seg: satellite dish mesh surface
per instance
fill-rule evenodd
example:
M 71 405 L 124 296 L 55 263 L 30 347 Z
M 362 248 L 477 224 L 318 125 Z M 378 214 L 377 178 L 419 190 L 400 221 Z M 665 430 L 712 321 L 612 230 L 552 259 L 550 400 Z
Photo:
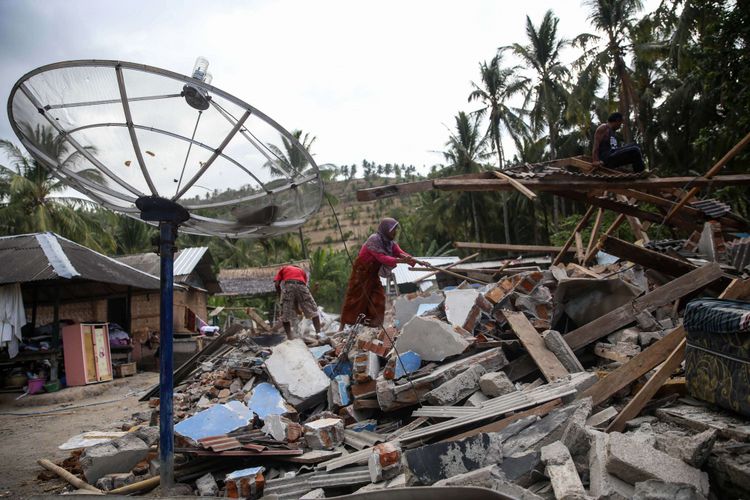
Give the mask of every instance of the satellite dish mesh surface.
M 209 79 L 193 78 L 150 66 L 117 61 L 91 60 L 61 62 L 39 68 L 23 76 L 13 88 L 8 103 L 8 112 L 12 127 L 30 154 L 66 183 L 107 208 L 138 218 L 140 211 L 134 204 L 139 197 L 156 196 L 176 202 L 189 211 L 190 219 L 181 225 L 181 230 L 195 234 L 235 237 L 264 237 L 287 232 L 303 224 L 320 207 L 323 189 L 317 166 L 307 150 L 286 130 L 252 106 L 208 84 Z

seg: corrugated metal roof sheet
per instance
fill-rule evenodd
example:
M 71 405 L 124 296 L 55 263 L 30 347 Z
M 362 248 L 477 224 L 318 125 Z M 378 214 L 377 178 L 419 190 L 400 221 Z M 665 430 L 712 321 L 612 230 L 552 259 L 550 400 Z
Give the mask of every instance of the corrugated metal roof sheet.
M 414 271 L 408 270 L 413 266 L 399 263 L 396 267 L 393 272 L 397 284 L 411 283 L 431 273 L 433 271 Z M 415 257 L 418 259 L 437 267 L 458 262 L 460 258 L 456 256 L 448 256 L 446 257 Z M 381 282 L 385 285 L 385 280 L 381 277 Z M 432 277 L 433 281 L 436 278 Z
M 190 247 L 192 248 L 187 248 L 180 251 L 175 258 L 174 263 L 174 270 L 173 275 L 178 276 L 187 275 L 193 272 L 193 271 L 208 250 L 208 247 Z
M 220 269 L 218 278 L 222 291 L 221 295 L 236 296 L 246 296 L 248 297 L 266 295 L 275 293 L 274 283 L 273 280 L 280 268 L 285 265 L 294 265 L 310 273 L 310 263 L 306 260 L 294 262 L 269 266 L 247 268 L 229 269 Z
M 53 233 L 38 233 L 23 235 L 0 237 L 0 260 L 4 263 L 0 275 L 0 284 L 20 282 L 21 283 L 55 279 L 76 280 L 88 280 L 96 282 L 137 287 L 141 289 L 159 289 L 159 278 L 134 268 Z

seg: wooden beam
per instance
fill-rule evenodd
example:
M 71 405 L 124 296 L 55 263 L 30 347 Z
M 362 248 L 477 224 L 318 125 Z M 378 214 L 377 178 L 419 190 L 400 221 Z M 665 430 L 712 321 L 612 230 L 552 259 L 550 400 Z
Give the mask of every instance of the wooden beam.
M 582 237 L 580 232 L 576 231 L 574 234 L 576 259 L 579 263 L 583 262 L 585 256 L 585 252 L 583 246 Z
M 655 395 L 658 390 L 679 366 L 684 358 L 686 346 L 686 339 L 683 339 L 657 371 L 651 377 L 642 388 L 628 403 L 613 421 L 607 427 L 606 432 L 620 432 L 624 430 L 626 422 L 637 416 L 641 411 L 646 403 Z
M 614 232 L 622 223 L 626 218 L 626 216 L 620 213 L 610 226 L 603 234 L 599 241 L 584 258 L 583 265 L 585 265 L 589 262 L 595 257 L 599 250 L 602 239 L 606 238 Z
M 588 221 L 593 213 L 594 209 L 590 205 L 586 212 L 576 226 L 571 234 L 571 235 L 555 257 L 552 263 L 553 266 L 558 264 L 561 260 L 563 256 L 568 250 L 571 246 L 574 240 L 576 234 L 580 232 L 586 225 Z
M 558 398 L 530 409 L 516 413 L 498 421 L 487 424 L 444 439 L 439 442 L 448 442 L 462 440 L 466 438 L 474 436 L 480 433 L 499 432 L 515 421 L 528 416 L 537 416 L 541 417 L 546 415 L 555 409 L 561 406 L 562 400 Z
M 668 304 L 682 297 L 705 287 L 721 277 L 723 273 L 718 263 L 709 263 L 669 282 L 662 286 L 568 333 L 563 336 L 566 341 L 574 352 L 603 337 L 633 322 L 635 317 L 643 311 L 651 311 L 658 307 Z M 521 356 L 510 363 L 504 371 L 513 380 L 517 380 L 535 371 L 536 367 L 530 356 Z
M 585 255 L 588 256 L 592 250 L 597 240 L 597 236 L 601 223 L 604 212 L 603 208 L 599 208 L 592 228 L 590 236 L 589 241 L 586 248 Z M 586 260 L 585 256 L 581 264 L 584 264 Z
M 557 379 L 569 375 L 569 373 L 559 360 L 546 346 L 542 337 L 533 326 L 522 312 L 512 311 L 503 309 L 502 312 L 512 329 L 535 362 L 548 382 L 552 382 Z
M 628 362 L 622 365 L 582 393 L 578 398 L 591 397 L 594 405 L 599 405 L 619 391 L 661 363 L 680 343 L 685 337 L 685 329 L 681 326 L 674 329 L 665 336 L 634 357 Z M 750 279 L 745 280 L 735 279 L 722 293 L 719 297 L 723 299 L 740 299 L 750 297 Z
M 534 192 L 527 188 L 517 180 L 499 171 L 496 170 L 491 172 L 498 178 L 502 179 L 507 181 L 519 192 L 531 200 L 534 200 L 537 196 Z
M 750 132 L 742 139 L 728 152 L 701 178 L 704 180 L 709 180 L 719 173 L 724 166 L 750 143 Z M 700 190 L 700 186 L 695 186 L 673 207 L 665 218 L 665 222 L 669 221 L 679 209 L 680 209 L 694 197 Z
M 735 185 L 750 185 L 750 174 L 734 174 L 714 177 L 710 179 L 690 177 L 644 178 L 622 180 L 614 179 L 580 179 L 540 178 L 519 180 L 524 186 L 536 192 L 541 191 L 587 191 L 597 189 L 635 189 L 649 191 L 658 191 L 668 188 L 681 187 L 689 183 L 702 187 L 708 186 L 721 187 Z M 432 180 L 434 189 L 453 191 L 509 191 L 514 189 L 509 182 L 499 179 L 466 179 L 445 178 Z
M 462 263 L 464 263 L 478 256 L 480 253 L 475 253 L 458 261 L 454 263 L 447 265 L 441 269 L 449 269 L 454 267 Z M 433 271 L 425 275 L 414 281 L 414 283 L 419 283 L 432 276 L 438 273 L 438 271 Z
M 530 245 L 500 244 L 494 243 L 454 242 L 454 247 L 461 249 L 473 249 L 490 250 L 511 253 L 556 253 L 562 250 L 562 247 L 552 246 Z

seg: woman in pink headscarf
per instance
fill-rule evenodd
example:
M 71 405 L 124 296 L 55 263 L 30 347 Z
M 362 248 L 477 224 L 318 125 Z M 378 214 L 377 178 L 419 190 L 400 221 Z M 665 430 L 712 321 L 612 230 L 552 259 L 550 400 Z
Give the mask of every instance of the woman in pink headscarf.
M 379 277 L 388 277 L 397 263 L 408 263 L 413 266 L 416 262 L 414 258 L 402 250 L 394 240 L 399 226 L 399 222 L 391 218 L 385 218 L 380 222 L 377 232 L 371 235 L 361 248 L 357 258 L 354 263 L 345 297 L 340 319 L 342 330 L 345 325 L 355 323 L 359 314 L 364 314 L 368 325 L 373 326 L 379 326 L 383 325 L 385 306 L 385 293 Z

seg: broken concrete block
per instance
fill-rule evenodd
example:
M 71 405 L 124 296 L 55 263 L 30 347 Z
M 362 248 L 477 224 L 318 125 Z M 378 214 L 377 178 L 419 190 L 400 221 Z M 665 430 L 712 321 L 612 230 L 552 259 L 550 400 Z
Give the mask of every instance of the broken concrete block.
M 411 351 L 407 351 L 398 356 L 394 353 L 387 363 L 383 374 L 386 379 L 392 379 L 396 380 L 419 369 L 421 365 L 421 357 L 415 352 Z
M 394 322 L 397 327 L 401 328 L 419 313 L 418 312 L 421 305 L 429 305 L 429 309 L 437 308 L 444 300 L 444 295 L 440 292 L 436 292 L 425 296 L 412 294 L 404 295 L 399 296 L 394 302 Z
M 353 367 L 353 378 L 355 382 L 359 384 L 366 383 L 377 378 L 380 370 L 380 364 L 378 355 L 373 352 L 361 350 L 354 353 L 352 361 Z
M 149 446 L 156 444 L 159 440 L 160 434 L 159 428 L 155 426 L 142 426 L 133 432 L 135 435 L 142 440 Z
M 665 453 L 654 448 L 640 443 L 622 434 L 615 432 L 609 435 L 608 450 L 606 464 L 607 471 L 623 480 L 633 484 L 651 479 L 656 479 L 666 482 L 693 484 L 703 495 L 707 495 L 709 487 L 707 474 L 686 464 L 682 461 L 674 458 Z
M 126 473 L 117 473 L 108 475 L 111 477 L 113 489 L 120 488 L 136 482 L 136 477 L 131 471 Z
M 80 464 L 87 482 L 93 484 L 100 478 L 108 474 L 117 473 L 129 473 L 134 466 L 146 458 L 149 452 L 149 446 L 134 434 L 130 433 L 111 441 L 87 448 L 80 457 Z
M 348 406 L 353 401 L 349 393 L 350 380 L 348 375 L 337 375 L 330 383 L 328 394 L 328 406 L 330 410 L 335 411 L 343 407 Z
M 541 448 L 541 457 L 546 466 L 545 473 L 550 479 L 556 498 L 580 498 L 585 497 L 586 493 L 571 456 L 567 447 L 559 441 L 554 442 Z
M 469 317 L 472 308 L 475 304 L 479 292 L 473 289 L 456 289 L 445 291 L 445 309 L 447 321 L 455 326 L 464 327 Z
M 306 409 L 321 403 L 325 398 L 326 392 L 329 386 L 329 378 L 323 373 L 314 357 L 301 339 L 286 341 L 273 347 L 273 353 L 265 362 L 266 369 L 273 382 L 283 395 L 285 399 L 297 409 Z
M 633 486 L 610 474 L 606 468 L 606 461 L 609 435 L 603 432 L 595 431 L 590 431 L 591 443 L 588 457 L 589 461 L 589 489 L 592 497 L 613 500 L 626 500 L 632 498 L 633 494 Z
M 629 327 L 624 329 L 619 330 L 611 334 L 606 337 L 608 342 L 614 345 L 621 342 L 632 344 L 639 344 L 639 334 L 641 333 L 641 329 Z
M 595 414 L 590 416 L 586 422 L 586 425 L 592 427 L 596 427 L 604 424 L 608 422 L 616 416 L 619 412 L 613 407 L 608 407 L 603 410 Z
M 486 373 L 485 368 L 481 365 L 474 365 L 462 373 L 444 383 L 427 393 L 424 397 L 430 404 L 440 406 L 448 406 L 453 405 L 466 398 L 478 389 L 480 377 Z
M 321 488 L 317 488 L 301 496 L 299 500 L 313 500 L 322 499 L 326 498 L 325 491 Z
M 218 484 L 215 479 L 211 473 L 207 473 L 196 480 L 196 485 L 198 492 L 198 496 L 202 496 L 211 497 L 218 496 L 219 490 Z
M 599 357 L 613 361 L 624 363 L 628 362 L 633 357 L 641 352 L 640 346 L 625 342 L 621 342 L 617 344 L 611 344 L 600 342 L 595 345 L 594 352 Z
M 463 406 L 479 407 L 486 401 L 490 400 L 485 394 L 480 391 L 475 391 L 466 401 Z M 480 380 L 481 383 L 481 377 Z
M 463 486 L 484 488 L 500 492 L 513 498 L 520 500 L 543 500 L 540 496 L 507 480 L 501 468 L 497 465 L 491 465 L 482 468 L 441 480 L 433 484 L 433 487 L 450 486 Z
M 591 414 L 592 406 L 592 400 L 590 397 L 577 401 L 578 407 L 568 420 L 560 440 L 568 450 L 573 459 L 577 469 L 582 474 L 588 472 L 588 455 L 590 444 L 590 439 L 586 425 L 586 421 Z
M 229 389 L 231 394 L 234 394 L 241 391 L 243 386 L 242 382 L 240 378 L 235 378 L 230 385 Z
M 527 428 L 508 439 L 503 445 L 503 456 L 508 457 L 519 456 L 531 451 L 539 451 L 541 447 L 561 439 L 566 428 L 569 420 L 584 403 L 577 402 L 554 410 L 540 420 L 534 425 Z
M 330 450 L 342 444 L 344 440 L 344 425 L 342 420 L 337 418 L 325 418 L 309 422 L 304 425 L 305 437 L 306 445 L 315 450 Z
M 404 464 L 408 485 L 430 485 L 440 480 L 448 478 L 490 465 L 499 464 L 510 482 L 523 481 L 540 465 L 540 454 L 536 452 L 536 456 L 525 455 L 515 458 L 504 458 L 502 449 L 504 441 L 539 421 L 537 417 L 524 417 L 512 423 L 502 431 L 497 433 L 482 433 L 454 442 L 440 442 L 409 450 L 404 453 Z
M 682 460 L 693 467 L 700 468 L 704 465 L 710 454 L 716 441 L 718 433 L 716 429 L 710 429 L 692 436 L 678 436 L 671 434 L 656 434 L 656 448 L 674 457 Z
M 435 318 L 414 317 L 404 326 L 400 335 L 396 341 L 396 349 L 400 352 L 413 351 L 420 355 L 423 361 L 441 361 L 448 357 L 463 353 L 470 344 L 469 339 L 463 335 L 469 335 L 463 329 L 452 326 Z
M 564 339 L 560 333 L 554 330 L 546 330 L 542 334 L 546 348 L 553 353 L 568 372 L 573 373 L 585 371 L 583 367 L 571 348 Z
M 656 435 L 650 423 L 644 423 L 638 427 L 635 431 L 625 434 L 630 438 L 643 444 L 648 446 L 655 447 L 656 445 Z
M 401 458 L 402 456 L 400 447 L 396 444 L 389 442 L 376 444 L 372 449 L 372 453 L 368 459 L 368 468 L 372 483 L 392 479 L 402 473 L 402 469 Z
M 109 491 L 114 489 L 112 475 L 105 475 L 97 480 L 94 486 L 99 489 L 103 491 Z
M 505 395 L 517 390 L 512 382 L 504 372 L 494 372 L 483 374 L 479 380 L 479 387 L 484 395 L 490 397 L 495 397 Z
M 261 430 L 267 435 L 278 441 L 295 442 L 302 436 L 303 430 L 301 425 L 279 415 L 268 415 L 264 421 L 264 425 Z
M 704 500 L 707 498 L 698 491 L 694 485 L 682 483 L 670 483 L 657 480 L 649 480 L 642 482 L 636 483 L 633 497 L 633 500 Z
M 639 343 L 642 349 L 644 349 L 665 336 L 665 331 L 661 330 L 656 331 L 648 332 L 639 332 Z

